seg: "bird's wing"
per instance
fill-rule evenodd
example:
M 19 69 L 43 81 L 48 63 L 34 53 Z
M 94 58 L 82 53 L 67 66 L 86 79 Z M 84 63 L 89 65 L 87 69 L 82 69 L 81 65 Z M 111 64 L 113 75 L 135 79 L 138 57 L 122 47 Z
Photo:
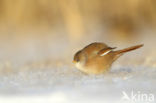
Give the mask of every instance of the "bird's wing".
M 107 54 L 112 51 L 112 50 L 116 48 L 116 47 L 111 48 L 113 47 L 111 47 L 107 47 L 109 48 L 105 48 L 99 51 L 98 54 L 98 55 L 103 56 Z

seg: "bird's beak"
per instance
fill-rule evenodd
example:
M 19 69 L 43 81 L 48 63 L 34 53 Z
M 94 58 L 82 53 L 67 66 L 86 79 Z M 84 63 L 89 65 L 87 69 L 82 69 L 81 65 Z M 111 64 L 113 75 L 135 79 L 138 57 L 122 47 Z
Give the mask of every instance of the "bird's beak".
M 77 62 L 73 60 L 72 62 L 75 64 Z

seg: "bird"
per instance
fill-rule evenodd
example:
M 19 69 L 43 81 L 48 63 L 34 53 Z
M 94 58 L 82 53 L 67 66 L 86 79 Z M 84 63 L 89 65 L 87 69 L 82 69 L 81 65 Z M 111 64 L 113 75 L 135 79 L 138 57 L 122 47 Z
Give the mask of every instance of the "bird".
M 75 63 L 76 68 L 80 70 L 82 72 L 86 74 L 95 74 L 95 75 L 107 73 L 110 69 L 114 61 L 115 61 L 121 56 L 125 53 L 139 48 L 143 46 L 143 44 L 138 45 L 129 47 L 124 49 L 118 50 L 115 51 L 114 49 L 118 48 L 116 47 L 111 47 L 105 44 L 106 43 L 99 42 L 95 42 L 93 43 L 92 43 L 88 45 L 82 49 L 75 53 L 73 60 L 74 65 Z

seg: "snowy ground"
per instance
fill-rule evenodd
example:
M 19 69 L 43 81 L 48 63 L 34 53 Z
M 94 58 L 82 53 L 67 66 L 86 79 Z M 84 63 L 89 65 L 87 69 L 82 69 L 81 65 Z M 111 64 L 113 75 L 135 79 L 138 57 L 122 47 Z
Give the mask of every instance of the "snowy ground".
M 41 53 L 30 55 L 26 53 L 33 52 L 36 50 L 28 50 L 26 52 L 24 48 L 20 49 L 21 51 L 16 54 L 16 49 L 11 53 L 5 53 L 5 50 L 8 50 L 7 46 L 3 47 L 1 52 L 0 75 L 0 103 L 130 103 L 132 102 L 122 100 L 123 92 L 127 93 L 128 97 L 133 92 L 138 95 L 147 94 L 147 97 L 150 98 L 150 94 L 156 95 L 156 60 L 155 51 L 152 52 L 153 48 L 148 50 L 148 45 L 142 48 L 131 53 L 128 53 L 122 57 L 116 62 L 114 64 L 110 72 L 106 74 L 97 76 L 93 75 L 87 75 L 82 73 L 76 69 L 71 62 L 73 54 L 67 52 L 73 47 L 67 47 L 68 43 L 64 41 L 60 40 L 54 44 L 52 44 L 53 46 L 57 45 L 57 48 L 49 47 L 54 49 L 50 49 L 44 56 L 40 57 L 43 53 L 37 49 L 35 49 Z M 156 100 L 152 101 L 138 101 L 134 103 L 155 103 Z M 62 51 L 67 49 L 66 53 L 62 55 Z M 76 51 L 77 47 L 72 50 L 72 53 Z M 49 52 L 53 51 L 50 56 Z M 24 57 L 26 59 L 21 59 Z
M 68 63 L 64 65 L 56 65 L 55 67 L 47 66 L 47 68 L 41 65 L 38 67 L 35 65 L 31 67 L 31 66 L 27 68 L 25 66 L 25 70 L 20 71 L 16 71 L 15 73 L 1 75 L 0 78 L 1 83 L 0 84 L 0 99 L 1 103 L 13 103 L 13 101 L 22 103 L 44 103 L 42 102 L 50 103 L 54 102 L 67 103 L 71 102 L 78 103 L 83 102 L 81 103 L 89 102 L 94 103 L 97 101 L 100 103 L 105 103 L 105 101 L 113 102 L 116 103 L 116 101 L 120 101 L 123 95 L 122 92 L 124 91 L 128 94 L 130 95 L 131 91 L 145 93 L 149 94 L 151 93 L 155 95 L 156 93 L 156 85 L 155 87 L 156 82 L 155 77 L 156 79 L 156 69 L 154 68 L 140 67 L 116 67 L 116 70 L 113 70 L 109 73 L 105 75 L 93 76 L 95 75 L 87 75 L 83 74 L 78 71 L 73 67 L 69 67 Z M 153 103 L 155 102 L 150 102 Z

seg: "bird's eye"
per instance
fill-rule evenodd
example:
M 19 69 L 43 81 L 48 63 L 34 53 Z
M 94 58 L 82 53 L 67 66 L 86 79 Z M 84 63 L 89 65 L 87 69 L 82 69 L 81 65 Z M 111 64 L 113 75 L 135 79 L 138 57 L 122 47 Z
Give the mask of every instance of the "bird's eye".
M 75 54 L 74 59 L 74 61 L 79 62 L 80 60 L 80 55 L 81 51 L 79 51 Z
M 80 60 L 78 55 L 75 55 L 74 57 L 74 61 L 77 62 L 81 61 Z
M 78 62 L 81 60 L 78 58 L 75 60 Z

